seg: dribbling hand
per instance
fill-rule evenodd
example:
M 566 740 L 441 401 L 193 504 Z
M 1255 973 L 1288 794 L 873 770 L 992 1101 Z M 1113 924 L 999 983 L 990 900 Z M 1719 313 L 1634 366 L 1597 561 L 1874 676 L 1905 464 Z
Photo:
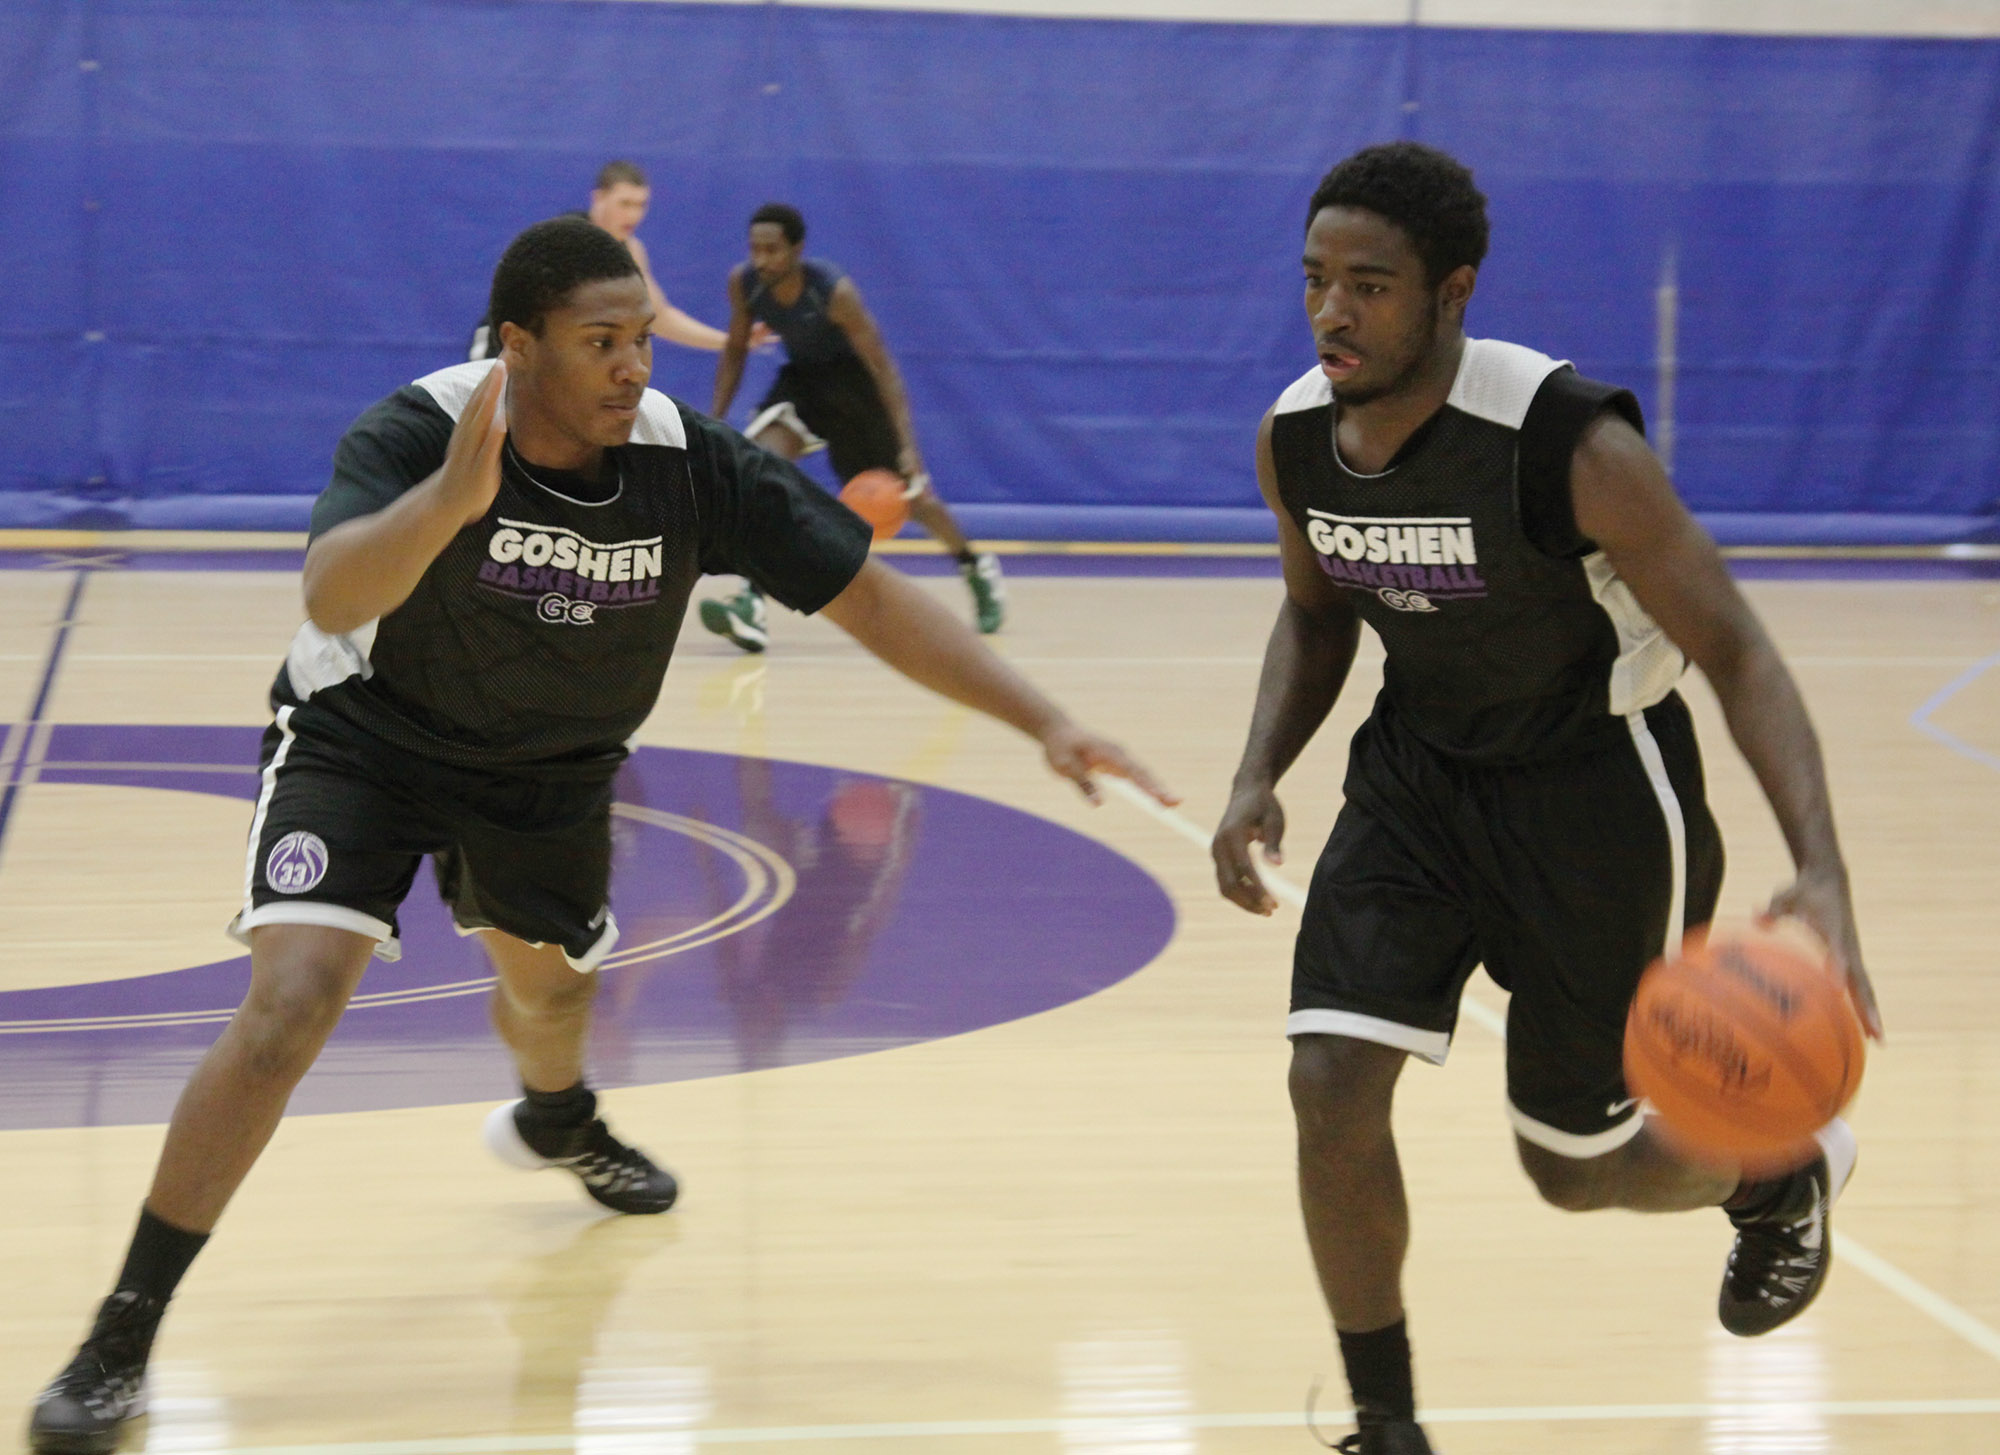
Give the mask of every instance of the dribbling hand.
M 439 492 L 466 526 L 478 520 L 490 509 L 501 484 L 501 451 L 506 435 L 505 390 L 508 370 L 504 361 L 496 361 L 489 373 L 473 393 L 453 431 L 438 482 Z
M 1220 891 L 1227 900 L 1250 912 L 1269 917 L 1278 907 L 1254 863 L 1250 847 L 1252 843 L 1262 843 L 1264 859 L 1273 866 L 1283 863 L 1281 843 L 1285 828 L 1284 811 L 1273 789 L 1265 784 L 1236 787 L 1210 845 Z
M 1822 940 L 1837 967 L 1844 973 L 1850 994 L 1867 1036 L 1878 1041 L 1883 1038 L 1884 1028 L 1875 993 L 1863 963 L 1846 874 L 1803 871 L 1793 883 L 1775 894 L 1768 906 L 1755 917 L 1763 928 L 1784 917 L 1796 920 Z

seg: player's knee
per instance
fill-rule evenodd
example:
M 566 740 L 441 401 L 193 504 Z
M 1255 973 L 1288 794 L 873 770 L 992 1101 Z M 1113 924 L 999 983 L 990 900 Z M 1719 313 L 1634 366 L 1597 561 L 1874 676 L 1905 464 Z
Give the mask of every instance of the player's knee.
M 1387 1135 L 1394 1080 L 1402 1060 L 1402 1052 L 1345 1037 L 1314 1035 L 1296 1037 L 1287 1081 L 1302 1144 L 1330 1147 L 1348 1146 Z
M 498 990 L 516 1016 L 533 1021 L 558 1022 L 571 1019 L 587 1012 L 595 995 L 596 975 L 575 973 L 565 968 L 561 974 L 514 981 L 502 980 Z
M 1554 1207 L 1571 1212 L 1593 1211 L 1609 1206 L 1606 1158 L 1577 1159 L 1566 1157 L 1517 1137 L 1517 1149 L 1522 1166 L 1542 1199 Z
M 304 975 L 253 991 L 237 1015 L 235 1030 L 250 1075 L 265 1080 L 295 1080 L 307 1070 L 344 1011 L 346 996 L 336 977 Z

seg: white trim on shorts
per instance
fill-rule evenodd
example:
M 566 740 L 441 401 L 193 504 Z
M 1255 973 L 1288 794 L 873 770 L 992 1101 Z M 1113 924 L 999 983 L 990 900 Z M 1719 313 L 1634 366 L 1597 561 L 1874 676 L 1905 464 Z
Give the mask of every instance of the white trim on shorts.
M 1523 1140 L 1560 1156 L 1575 1160 L 1593 1159 L 1617 1150 L 1637 1137 L 1643 1129 L 1645 1118 L 1642 1108 L 1635 1103 L 1625 1119 L 1600 1132 L 1586 1135 L 1566 1132 L 1536 1120 L 1520 1110 L 1510 1100 L 1507 1105 L 1508 1116 L 1515 1132 Z
M 804 424 L 791 400 L 784 400 L 766 407 L 751 420 L 744 433 L 754 443 L 758 433 L 772 424 L 781 425 L 801 440 L 801 456 L 827 449 L 827 442 L 818 436 Z
M 1662 955 L 1673 955 L 1679 948 L 1685 935 L 1686 899 L 1688 883 L 1688 861 L 1685 816 L 1660 750 L 1641 709 L 1628 714 L 1626 720 L 1639 757 L 1659 802 L 1669 839 L 1671 866 L 1670 899 Z
M 1345 1010 L 1309 1008 L 1291 1012 L 1286 1021 L 1286 1037 L 1314 1034 L 1336 1035 L 1370 1042 L 1405 1051 L 1435 1065 L 1445 1065 L 1451 1042 L 1450 1034 L 1410 1026 L 1385 1019 Z
M 237 916 L 239 920 L 254 909 L 253 897 L 261 835 L 275 789 L 277 771 L 282 767 L 296 736 L 289 724 L 294 709 L 288 705 L 277 709 L 275 724 L 281 732 L 281 740 L 269 763 L 262 771 L 260 789 L 255 806 L 247 844 L 242 909 Z M 233 921 L 231 933 L 235 933 Z
M 377 940 L 373 956 L 388 962 L 400 960 L 402 951 L 400 941 L 391 925 L 364 912 L 346 906 L 309 900 L 288 900 L 268 904 L 259 908 L 246 908 L 233 918 L 228 927 L 229 936 L 246 945 L 250 944 L 249 931 L 260 926 L 279 924 L 304 924 L 347 930 Z
M 614 917 L 607 908 L 604 927 L 598 938 L 581 958 L 571 956 L 564 950 L 564 959 L 578 974 L 587 974 L 596 971 L 615 945 L 620 933 Z M 453 918 L 453 931 L 461 938 L 471 937 L 486 932 L 509 933 L 492 924 L 467 925 Z M 534 948 L 546 948 L 547 941 L 522 941 Z

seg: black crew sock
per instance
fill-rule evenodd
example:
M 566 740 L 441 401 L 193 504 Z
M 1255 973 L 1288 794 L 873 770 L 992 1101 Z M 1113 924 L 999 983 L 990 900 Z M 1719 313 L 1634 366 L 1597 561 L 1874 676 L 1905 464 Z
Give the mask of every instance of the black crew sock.
M 132 1290 L 164 1302 L 171 1298 L 194 1259 L 208 1240 L 210 1234 L 192 1232 L 173 1226 L 143 1207 L 138 1224 L 115 1288 L 119 1290 Z
M 1735 1193 L 1721 1205 L 1737 1222 L 1759 1222 L 1781 1219 L 1794 1203 L 1801 1203 L 1801 1171 L 1796 1171 L 1760 1181 L 1744 1177 Z
M 1362 1427 L 1415 1418 L 1412 1360 L 1405 1319 L 1383 1328 L 1361 1333 L 1335 1330 L 1356 1410 L 1357 1423 Z
M 545 1092 L 523 1087 L 527 1107 L 521 1120 L 536 1126 L 551 1129 L 581 1127 L 590 1122 L 595 1115 L 596 1095 L 584 1082 L 579 1081 L 569 1087 L 555 1092 Z
M 978 557 L 978 552 L 969 544 L 966 548 L 956 553 L 956 559 L 960 564 L 970 566 L 975 565 Z

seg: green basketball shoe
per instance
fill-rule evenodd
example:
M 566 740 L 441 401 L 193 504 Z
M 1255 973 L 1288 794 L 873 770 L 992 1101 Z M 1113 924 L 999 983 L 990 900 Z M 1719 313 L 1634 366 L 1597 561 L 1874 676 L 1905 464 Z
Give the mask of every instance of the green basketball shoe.
M 711 632 L 726 638 L 746 652 L 762 653 L 768 645 L 765 600 L 759 591 L 747 586 L 743 590 L 728 598 L 703 600 L 698 607 L 701 624 Z
M 991 634 L 1000 630 L 1005 618 L 1005 590 L 1000 563 L 993 553 L 979 553 L 970 561 L 961 561 L 958 569 L 966 581 L 974 600 L 976 625 L 981 634 Z

